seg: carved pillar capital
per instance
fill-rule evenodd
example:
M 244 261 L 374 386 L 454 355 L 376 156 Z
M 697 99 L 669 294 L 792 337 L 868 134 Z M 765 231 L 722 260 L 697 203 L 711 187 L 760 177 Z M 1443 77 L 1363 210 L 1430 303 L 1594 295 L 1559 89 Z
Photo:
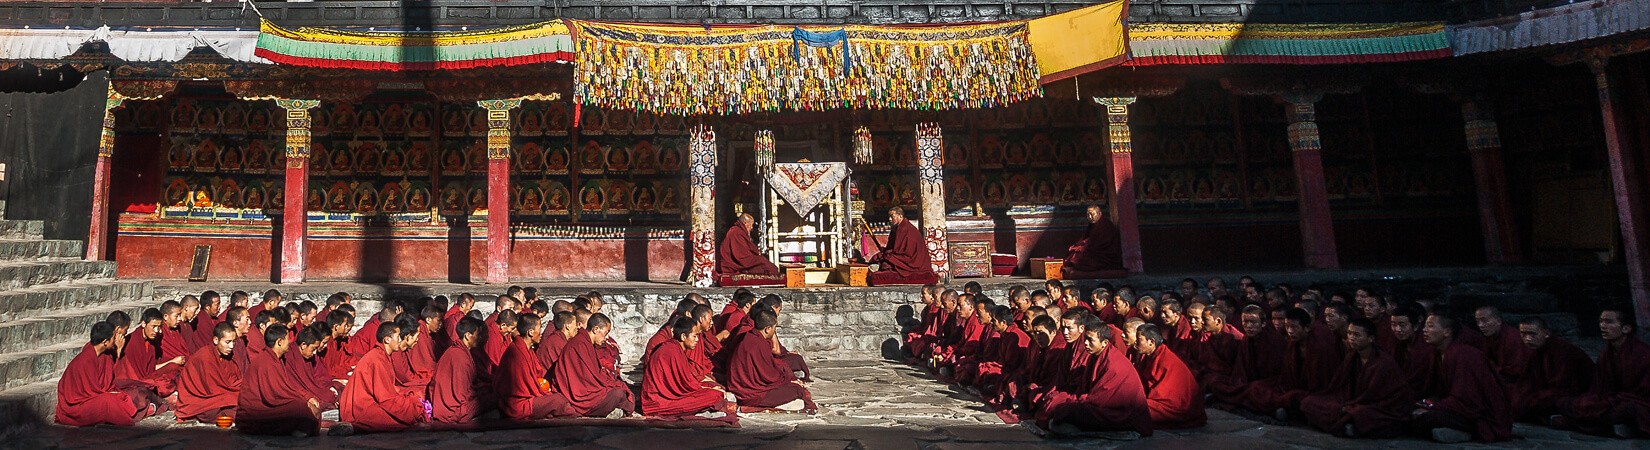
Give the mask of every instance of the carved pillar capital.
M 508 159 L 510 155 L 511 130 L 509 129 L 510 121 L 510 111 L 520 106 L 523 99 L 510 99 L 484 100 L 476 102 L 480 107 L 486 109 L 488 128 L 487 139 L 488 159 Z
M 293 164 L 301 164 L 310 156 L 311 134 L 311 118 L 309 110 L 319 106 L 319 100 L 291 99 L 274 99 L 277 105 L 285 110 L 286 114 L 287 128 L 285 153 L 289 166 Z

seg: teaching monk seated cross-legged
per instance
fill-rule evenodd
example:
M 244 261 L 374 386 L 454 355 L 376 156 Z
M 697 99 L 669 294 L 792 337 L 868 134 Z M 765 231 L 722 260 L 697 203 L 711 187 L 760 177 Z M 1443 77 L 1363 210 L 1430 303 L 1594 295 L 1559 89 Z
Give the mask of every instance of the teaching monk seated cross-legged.
M 106 357 L 116 349 L 115 340 L 124 338 L 115 334 L 115 326 L 107 322 L 98 322 L 91 327 L 89 341 L 67 366 L 57 384 L 56 422 L 63 425 L 88 426 L 103 424 L 130 426 L 156 412 L 161 400 L 145 388 L 117 389 L 114 382 L 114 360 Z
M 497 390 L 500 410 L 505 418 L 513 420 L 533 420 L 561 416 L 572 416 L 567 399 L 562 394 L 551 391 L 549 382 L 543 378 L 548 372 L 532 348 L 539 344 L 543 336 L 538 317 L 531 313 L 517 315 L 516 329 L 521 330 L 521 335 L 510 343 L 498 366 L 494 369 L 493 382 Z
M 905 284 L 924 285 L 938 282 L 938 277 L 932 268 L 931 258 L 922 233 L 905 217 L 903 209 L 895 206 L 888 211 L 891 228 L 886 244 L 880 245 L 879 252 L 867 262 L 877 265 L 876 270 L 868 275 L 868 283 L 872 285 L 894 285 Z
M 1119 231 L 1104 215 L 1104 209 L 1097 205 L 1090 205 L 1087 210 L 1089 224 L 1085 236 L 1069 247 L 1062 268 L 1064 279 L 1118 278 L 1126 276 L 1127 272 L 1123 266 L 1121 259 Z
M 597 313 L 590 316 L 584 328 L 567 343 L 554 369 L 553 383 L 555 391 L 566 395 L 575 416 L 619 418 L 627 416 L 634 412 L 635 402 L 629 388 L 612 368 L 603 366 L 599 360 L 597 343 L 604 343 L 612 329 L 611 320 L 603 314 Z
M 724 419 L 731 423 L 737 423 L 737 412 L 726 391 L 695 363 L 689 354 L 695 353 L 700 342 L 699 323 L 691 317 L 685 316 L 677 318 L 671 326 L 672 340 L 658 346 L 648 356 L 642 387 L 641 402 L 641 412 L 650 416 L 675 417 L 708 412 L 707 417 Z
M 751 237 L 751 233 L 755 226 L 755 218 L 746 212 L 740 215 L 735 224 L 729 228 L 718 248 L 716 264 L 716 271 L 724 286 L 730 286 L 744 284 L 770 284 L 774 281 L 783 282 L 779 268 L 762 254 Z M 750 281 L 765 282 L 769 283 L 741 283 Z
M 312 436 L 319 434 L 321 404 L 295 377 L 280 361 L 292 346 L 288 338 L 289 330 L 283 325 L 275 324 L 263 332 L 268 351 L 249 356 L 250 365 L 238 396 L 236 420 L 238 429 L 243 433 L 269 435 L 287 435 L 297 433 Z
M 779 345 L 775 337 L 777 333 L 777 315 L 771 311 L 764 310 L 756 312 L 753 318 L 754 328 L 737 338 L 728 363 L 728 390 L 737 397 L 741 410 L 754 411 L 777 409 L 788 411 L 813 411 L 817 409 L 808 390 L 801 385 L 794 372 L 775 356 L 779 351 Z

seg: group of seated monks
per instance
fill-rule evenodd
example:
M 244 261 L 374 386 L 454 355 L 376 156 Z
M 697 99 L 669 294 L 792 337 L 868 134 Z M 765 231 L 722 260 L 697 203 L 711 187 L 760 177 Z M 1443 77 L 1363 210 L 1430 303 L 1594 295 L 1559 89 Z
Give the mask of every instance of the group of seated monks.
M 978 283 L 968 283 L 961 292 L 930 285 L 921 292 L 926 308 L 905 334 L 905 350 L 911 362 L 933 368 L 940 377 L 978 394 L 1000 416 L 1051 434 L 1093 433 L 1114 438 L 1149 436 L 1154 429 L 1198 428 L 1206 422 L 1205 406 L 1277 417 L 1281 422 L 1296 418 L 1323 432 L 1366 439 L 1413 434 L 1444 442 L 1509 440 L 1514 420 L 1621 438 L 1650 436 L 1650 346 L 1637 338 L 1630 308 L 1605 307 L 1597 321 L 1605 346 L 1596 363 L 1581 349 L 1554 334 L 1543 319 L 1534 316 L 1510 325 L 1493 305 L 1475 308 L 1470 322 L 1428 302 L 1396 301 L 1367 289 L 1327 296 L 1317 289 L 1297 291 L 1282 283 L 1268 290 L 1245 276 L 1237 291 L 1228 291 L 1220 278 L 1209 279 L 1205 290 L 1188 278 L 1175 290 L 1154 294 L 1103 284 L 1084 298 L 1078 288 L 1050 280 L 1045 291 L 1013 287 L 1002 305 L 982 294 Z
M 353 333 L 357 319 L 350 294 L 335 293 L 321 306 L 310 301 L 286 302 L 277 290 L 265 292 L 256 304 L 246 292 L 235 292 L 226 300 L 212 290 L 146 310 L 135 324 L 123 311 L 91 326 L 89 342 L 65 369 L 58 386 L 56 422 L 71 426 L 128 425 L 171 410 L 178 420 L 231 425 L 245 434 L 315 435 L 325 428 L 336 434 L 414 429 L 481 429 L 484 421 L 514 422 L 573 417 L 626 418 L 640 413 L 646 419 L 719 421 L 737 426 L 739 413 L 775 411 L 814 413 L 817 408 L 804 384 L 808 379 L 804 358 L 780 345 L 776 336 L 782 301 L 772 294 L 759 301 L 751 291 L 740 290 L 717 316 L 704 297 L 693 293 L 680 301 L 671 317 L 647 344 L 639 390 L 621 377 L 620 352 L 598 291 L 555 302 L 539 299 L 534 288 L 513 287 L 497 298 L 493 314 L 483 317 L 474 295 L 387 301 Z
M 932 270 L 931 257 L 922 233 L 905 216 L 902 208 L 895 207 L 888 210 L 890 229 L 886 242 L 871 238 L 878 250 L 862 261 L 871 265 L 873 269 L 867 276 L 868 284 L 874 286 L 897 285 L 924 285 L 936 282 L 940 277 Z M 777 265 L 767 259 L 750 236 L 756 225 L 754 217 L 747 213 L 740 215 L 733 226 L 729 228 L 718 248 L 716 272 L 723 285 L 749 279 L 771 280 L 776 284 L 783 284 L 783 277 Z

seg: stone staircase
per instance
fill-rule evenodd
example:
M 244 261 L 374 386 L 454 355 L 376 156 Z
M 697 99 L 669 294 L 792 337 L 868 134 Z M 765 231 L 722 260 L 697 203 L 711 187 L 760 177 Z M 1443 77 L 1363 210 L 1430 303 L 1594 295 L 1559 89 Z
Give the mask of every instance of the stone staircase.
M 0 438 L 32 424 L 51 422 L 56 400 L 56 383 L 66 365 L 75 357 L 86 342 L 90 327 L 113 311 L 125 311 L 136 320 L 145 308 L 158 306 L 152 281 L 115 280 L 115 262 L 83 260 L 84 244 L 78 241 L 46 240 L 42 238 L 43 223 L 39 221 L 0 220 Z

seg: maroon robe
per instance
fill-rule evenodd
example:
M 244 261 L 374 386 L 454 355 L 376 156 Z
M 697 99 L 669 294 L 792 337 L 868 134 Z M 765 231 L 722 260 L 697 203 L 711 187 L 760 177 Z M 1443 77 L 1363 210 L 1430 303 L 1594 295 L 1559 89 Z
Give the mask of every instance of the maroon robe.
M 201 347 L 212 345 L 213 331 L 218 322 L 215 317 L 200 312 L 193 321 L 185 321 L 179 326 L 187 350 L 186 355 L 192 354 Z
M 1290 409 L 1296 408 L 1300 399 L 1311 393 L 1320 391 L 1328 386 L 1338 368 L 1341 358 L 1337 344 L 1310 336 L 1301 340 L 1289 343 L 1284 354 L 1282 370 L 1276 376 L 1251 382 L 1244 393 L 1244 404 L 1254 410 L 1268 412 L 1281 408 Z
M 705 381 L 700 367 L 689 358 L 688 353 L 678 341 L 673 340 L 655 348 L 648 356 L 641 392 L 641 412 L 651 416 L 676 416 L 693 414 L 710 409 L 724 407 L 723 392 L 717 389 L 716 383 Z
M 1177 355 L 1187 360 L 1195 361 L 1198 356 L 1198 333 L 1192 328 L 1188 319 L 1183 314 L 1174 326 L 1166 326 L 1162 330 L 1164 337 L 1163 345 L 1173 349 Z
M 342 386 L 336 383 L 323 363 L 322 358 L 318 355 L 308 359 L 303 358 L 298 352 L 289 350 L 282 358 L 287 369 L 291 374 L 296 383 L 310 393 L 321 405 L 323 410 L 336 408 L 337 394 L 335 389 L 341 390 Z
M 479 347 L 484 358 L 477 361 L 478 372 L 490 377 L 494 373 L 510 343 L 499 330 L 496 320 L 496 313 L 485 320 L 482 333 L 482 341 Z
M 1487 442 L 1505 441 L 1511 437 L 1512 414 L 1504 385 L 1500 382 L 1482 351 L 1465 343 L 1453 342 L 1437 360 L 1435 378 L 1438 392 L 1428 397 L 1435 405 L 1435 409 L 1447 411 L 1475 423 L 1475 429 L 1471 431 L 1476 439 Z
M 778 267 L 761 254 L 749 233 L 743 226 L 736 224 L 727 231 L 718 251 L 716 267 L 717 274 L 726 276 L 739 275 L 776 276 L 780 274 Z
M 1484 336 L 1481 348 L 1485 354 L 1499 378 L 1504 384 L 1513 385 L 1520 379 L 1527 365 L 1530 350 L 1522 341 L 1518 328 L 1510 324 L 1504 324 L 1494 337 Z
M 1435 372 L 1437 349 L 1425 342 L 1418 332 L 1409 342 L 1397 342 L 1393 357 L 1403 370 L 1411 387 L 1418 397 L 1424 398 L 1432 396 L 1436 391 Z
M 429 399 L 432 404 L 434 422 L 449 424 L 466 424 L 472 422 L 490 403 L 481 395 L 484 387 L 476 375 L 474 359 L 470 351 L 461 345 L 456 345 L 448 348 L 441 357 L 437 365 L 435 376 L 429 388 Z
M 936 282 L 939 278 L 932 268 L 932 262 L 922 234 L 910 221 L 906 220 L 892 227 L 887 244 L 870 262 L 880 264 L 879 270 L 868 275 L 868 282 L 872 285 L 905 284 L 927 284 Z
M 218 413 L 234 416 L 234 408 L 238 401 L 238 394 L 243 385 L 242 368 L 236 365 L 235 358 L 218 354 L 216 346 L 209 346 L 201 349 L 189 357 L 182 370 L 178 381 L 176 417 L 180 419 L 203 419 L 207 421 L 215 420 L 217 416 L 205 417 L 207 414 Z M 232 353 L 241 353 L 242 349 L 235 349 Z
M 754 323 L 745 311 L 734 307 L 732 310 L 725 311 L 714 320 L 715 329 L 717 333 L 727 331 L 730 338 L 734 336 L 739 336 L 754 328 Z
M 1584 425 L 1614 425 L 1615 415 L 1622 411 L 1636 411 L 1636 426 L 1640 433 L 1650 433 L 1650 346 L 1632 336 L 1627 336 L 1619 348 L 1606 343 L 1597 363 L 1593 384 L 1587 392 L 1576 397 L 1559 400 L 1559 412 Z
M 96 352 L 92 344 L 86 344 L 66 367 L 57 385 L 57 401 L 55 411 L 55 419 L 58 424 L 73 426 L 90 426 L 102 424 L 121 426 L 132 426 L 139 409 L 131 395 L 116 388 L 114 381 L 115 361 L 110 357 Z
M 443 323 L 443 332 L 446 334 L 449 345 L 456 344 L 460 339 L 457 332 L 457 323 L 467 315 L 456 305 L 452 305 L 443 315 L 442 321 Z
M 553 371 L 554 390 L 566 396 L 574 416 L 604 415 L 616 406 L 632 412 L 634 403 L 630 396 L 629 387 L 609 370 L 601 367 L 598 348 L 591 342 L 588 330 L 581 330 L 565 346 Z
M 1162 346 L 1150 355 L 1143 355 L 1138 365 L 1139 376 L 1147 395 L 1148 410 L 1154 428 L 1190 428 L 1203 426 L 1207 421 L 1203 394 L 1192 372 L 1171 348 Z
M 161 352 L 160 361 L 167 361 L 179 356 L 187 357 L 197 348 L 193 348 L 187 343 L 181 321 L 178 329 L 167 329 L 163 327 L 159 345 Z
M 1595 364 L 1585 352 L 1562 338 L 1553 336 L 1542 347 L 1533 351 L 1519 381 L 1513 385 L 1510 393 L 1515 420 L 1525 420 L 1541 423 L 1557 412 L 1556 407 L 1558 398 L 1580 395 L 1588 389 L 1594 378 Z
M 717 373 L 726 373 L 725 367 L 718 367 L 715 362 L 716 360 L 716 355 L 721 354 L 724 348 L 721 340 L 717 338 L 715 334 L 707 330 L 701 332 L 699 343 L 695 350 L 700 354 L 697 356 L 689 355 L 694 362 L 699 365 L 701 370 L 706 374 Z
M 167 396 L 174 392 L 181 367 L 174 365 L 169 365 L 158 371 L 155 366 L 172 358 L 161 359 L 162 351 L 156 342 L 144 339 L 141 329 L 131 332 L 126 338 L 126 343 L 115 369 L 115 382 L 118 387 L 142 386 L 155 390 L 158 395 Z
M 407 387 L 416 391 L 425 391 L 433 375 L 432 371 L 436 363 L 435 334 L 425 331 L 420 324 L 420 335 L 414 346 L 405 351 L 396 353 L 391 356 L 392 366 L 396 372 L 398 382 Z
M 904 343 L 907 352 L 915 356 L 920 356 L 937 337 L 940 332 L 942 308 L 937 304 L 930 304 L 923 310 L 921 322 L 904 334 Z
M 1123 269 L 1120 251 L 1120 241 L 1118 229 L 1108 220 L 1103 219 L 1089 225 L 1084 237 L 1068 247 L 1068 254 L 1065 259 L 1065 267 L 1074 270 L 1088 272 Z
M 1010 326 L 998 334 L 996 341 L 996 351 L 990 362 L 980 367 L 976 383 L 979 387 L 986 388 L 985 393 L 988 398 L 998 392 L 1001 388 L 1006 376 L 1020 373 L 1028 368 L 1028 360 L 1032 355 L 1034 344 L 1030 336 L 1016 326 Z
M 566 396 L 549 390 L 546 385 L 540 385 L 546 371 L 535 353 L 528 348 L 524 339 L 517 339 L 511 342 L 492 378 L 498 396 L 499 408 L 504 418 L 515 420 L 533 420 L 558 416 L 572 416 Z
M 324 352 L 320 354 L 321 361 L 326 367 L 329 375 L 334 379 L 348 379 L 358 357 L 349 353 L 348 337 L 330 340 Z
M 238 396 L 236 411 L 237 429 L 247 434 L 286 435 L 296 431 L 301 431 L 313 436 L 319 433 L 319 419 L 309 407 L 308 401 L 315 398 L 270 351 L 250 356 L 250 365 Z
M 542 364 L 546 369 L 548 375 L 549 371 L 553 371 L 555 366 L 559 360 L 562 351 L 568 341 L 566 337 L 558 330 L 550 330 L 545 333 L 538 346 L 535 350 Z
M 1390 437 L 1399 434 L 1414 408 L 1415 395 L 1399 365 L 1377 346 L 1367 362 L 1356 352 L 1347 355 L 1341 364 L 1329 388 L 1305 397 L 1301 402 L 1300 408 L 1308 422 L 1319 430 L 1330 433 L 1342 433 L 1347 424 L 1352 424 L 1358 437 Z
M 375 314 L 363 324 L 361 328 L 357 330 L 350 336 L 348 344 L 348 354 L 352 356 L 351 366 L 358 364 L 358 360 L 362 357 L 370 350 L 380 346 L 376 339 L 376 334 L 379 327 L 382 323 L 378 314 Z M 487 323 L 491 324 L 491 320 Z
M 1108 346 L 1100 355 L 1095 356 L 1083 349 L 1079 349 L 1084 358 L 1073 358 L 1084 360 L 1083 371 L 1078 377 L 1087 388 L 1079 393 L 1055 392 L 1045 413 L 1038 415 L 1040 420 L 1061 421 L 1090 431 L 1135 431 L 1144 436 L 1151 436 L 1153 429 L 1152 419 L 1145 390 L 1138 373 L 1125 355 L 1116 347 Z
M 340 396 L 340 417 L 342 421 L 351 423 L 357 431 L 372 432 L 395 431 L 405 430 L 425 420 L 424 408 L 421 394 L 396 384 L 394 372 L 389 357 L 381 346 L 370 350 L 361 357 L 349 382 Z
M 727 390 L 735 395 L 740 405 L 758 408 L 773 408 L 797 399 L 803 399 L 811 409 L 811 397 L 806 389 L 795 383 L 795 374 L 773 355 L 772 342 L 757 331 L 752 330 L 736 338 L 727 369 Z
M 1221 332 L 1207 334 L 1199 343 L 1200 348 L 1196 361 L 1192 368 L 1200 383 L 1210 393 L 1224 391 L 1229 393 L 1239 389 L 1246 380 L 1239 379 L 1243 374 L 1238 369 L 1242 364 L 1242 360 L 1247 357 L 1245 351 L 1244 334 L 1228 324 Z
M 618 367 L 618 363 L 621 359 L 620 349 L 616 341 L 610 336 L 600 345 L 596 346 L 598 360 L 603 370 L 606 371 L 616 378 L 620 377 Z

